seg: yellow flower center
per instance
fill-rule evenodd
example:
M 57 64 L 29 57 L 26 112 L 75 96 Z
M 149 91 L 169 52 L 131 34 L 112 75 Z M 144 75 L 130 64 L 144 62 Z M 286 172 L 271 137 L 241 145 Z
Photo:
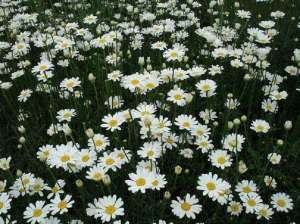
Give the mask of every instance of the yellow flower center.
M 151 150 L 147 152 L 147 157 L 150 158 L 154 156 L 154 152 Z
M 210 86 L 208 84 L 204 84 L 202 87 L 202 91 L 207 92 L 210 90 Z
M 158 180 L 154 180 L 152 183 L 153 186 L 158 186 L 159 182 Z
M 110 215 L 113 215 L 115 213 L 116 209 L 114 205 L 109 205 L 111 206 L 107 206 L 105 209 L 105 212 Z
M 4 208 L 4 203 L 2 202 L 0 202 L 0 209 Z
M 84 155 L 82 158 L 82 162 L 86 162 L 89 161 L 90 158 L 89 155 Z
M 137 186 L 144 186 L 146 183 L 145 179 L 143 178 L 139 178 L 135 181 Z
M 57 207 L 62 210 L 63 209 L 67 208 L 67 203 L 64 201 L 62 201 L 58 203 Z
M 69 81 L 66 85 L 67 88 L 73 88 L 75 84 L 73 81 Z
M 60 157 L 61 161 L 65 163 L 66 162 L 67 162 L 71 159 L 69 155 L 66 154 Z
M 65 112 L 63 115 L 64 118 L 69 118 L 71 115 L 71 113 L 69 112 Z
M 140 83 L 139 80 L 135 79 L 133 79 L 132 81 L 131 79 L 131 84 L 134 86 L 138 85 Z
M 103 178 L 102 174 L 98 172 L 99 173 L 95 173 L 93 176 L 93 180 L 98 181 L 99 181 Z
M 34 216 L 32 217 L 40 217 L 42 214 L 42 210 L 38 208 L 34 210 L 32 215 Z
M 59 190 L 60 189 L 56 186 L 55 186 L 50 190 L 54 193 L 57 193 Z
M 191 205 L 189 203 L 185 202 L 181 204 L 181 206 L 182 210 L 187 211 L 189 211 L 191 209 Z
M 113 119 L 108 122 L 109 126 L 114 127 L 116 127 L 118 125 L 118 121 L 115 119 Z
M 26 178 L 22 179 L 23 186 L 24 185 L 26 185 L 30 183 L 30 180 L 27 178 Z
M 251 188 L 248 186 L 244 186 L 246 187 L 243 187 L 242 191 L 245 193 L 249 193 L 252 192 Z
M 208 182 L 206 185 L 206 186 L 209 191 L 212 191 L 216 189 L 216 187 L 215 183 L 211 182 Z
M 44 71 L 48 69 L 48 66 L 44 65 L 40 65 L 42 66 L 39 66 L 39 70 Z
M 267 217 L 268 214 L 266 209 L 262 209 L 259 211 L 259 215 L 263 217 Z
M 152 89 L 156 86 L 152 83 L 147 83 L 146 86 L 147 89 Z
M 177 52 L 174 51 L 170 53 L 170 55 L 173 59 L 174 58 L 178 56 Z
M 115 161 L 111 158 L 109 158 L 105 161 L 106 165 L 113 165 Z
M 222 156 L 218 158 L 217 161 L 218 163 L 222 165 L 225 164 L 226 160 L 224 156 Z
M 286 205 L 286 204 L 285 200 L 281 199 L 278 199 L 277 201 L 277 205 L 281 207 L 285 207 Z
M 250 207 L 254 207 L 256 205 L 256 201 L 253 199 L 249 199 L 247 202 L 247 203 Z
M 95 142 L 95 144 L 97 147 L 101 147 L 103 145 L 103 141 L 99 139 L 98 138 Z
M 183 125 L 184 128 L 190 128 L 190 123 L 188 122 L 184 122 Z
M 177 94 L 174 96 L 175 100 L 181 100 L 182 99 L 182 95 L 178 94 Z

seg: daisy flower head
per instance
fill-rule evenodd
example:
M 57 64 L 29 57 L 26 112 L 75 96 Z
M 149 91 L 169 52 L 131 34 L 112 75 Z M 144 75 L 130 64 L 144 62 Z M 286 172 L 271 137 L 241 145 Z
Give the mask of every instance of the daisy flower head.
M 293 201 L 288 194 L 280 192 L 278 193 L 276 193 L 271 196 L 271 203 L 274 209 L 275 209 L 279 212 L 286 212 L 286 213 L 293 209 Z
M 182 130 L 186 130 L 190 131 L 194 126 L 198 124 L 198 121 L 191 115 L 182 114 L 177 117 L 176 117 L 175 121 L 175 125 L 176 125 Z
M 105 171 L 111 170 L 116 171 L 117 171 L 118 168 L 121 168 L 121 164 L 119 159 L 117 158 L 115 153 L 110 153 L 104 152 L 102 156 L 100 157 L 98 161 L 100 166 L 102 166 Z
M 269 207 L 270 206 L 266 204 L 262 204 L 258 210 L 256 211 L 257 219 L 265 218 L 266 220 L 270 220 L 272 215 L 274 214 L 274 213 L 273 209 Z
M 177 200 L 172 200 L 171 205 L 172 210 L 173 214 L 177 216 L 181 219 L 186 216 L 188 218 L 194 219 L 196 218 L 196 214 L 198 214 L 202 211 L 202 207 L 199 203 L 199 200 L 195 197 L 197 196 L 193 195 L 187 194 L 183 199 L 179 197 L 177 197 Z
M 235 188 L 235 191 L 239 193 L 240 194 L 247 194 L 252 193 L 254 192 L 255 194 L 258 190 L 257 186 L 252 180 L 248 181 L 250 180 L 243 180 L 239 182 L 238 183 Z
M 203 195 L 207 195 L 211 198 L 217 198 L 221 189 L 222 180 L 216 175 L 218 174 L 212 174 L 211 172 L 207 174 L 202 174 L 198 179 L 198 184 L 197 189 L 201 191 L 203 191 Z
M 137 151 L 137 154 L 142 158 L 146 158 L 150 160 L 154 160 L 154 161 L 160 157 L 162 152 L 162 150 L 161 143 L 157 141 L 152 141 L 154 142 L 145 142 L 141 148 L 141 149 Z
M 252 121 L 250 129 L 251 129 L 257 133 L 267 133 L 269 131 L 270 127 L 269 123 L 264 120 L 258 119 L 253 121 Z
M 69 208 L 71 208 L 73 206 L 74 202 L 72 199 L 71 195 L 66 195 L 64 199 L 61 199 L 61 196 L 58 194 L 56 194 L 54 198 L 51 201 L 51 203 L 49 209 L 50 210 L 52 215 L 54 215 L 58 213 L 60 214 L 67 213 Z
M 79 78 L 80 77 L 77 77 L 73 78 L 65 78 L 60 84 L 60 86 L 62 90 L 66 90 L 72 93 L 73 93 L 75 88 L 78 87 L 80 87 L 81 82 Z
M 21 102 L 26 102 L 31 96 L 33 91 L 29 89 L 24 89 L 26 90 L 22 90 L 19 95 L 18 97 L 18 101 Z
M 26 219 L 28 223 L 34 224 L 37 223 L 41 223 L 46 220 L 45 219 L 47 216 L 49 212 L 49 206 L 47 205 L 45 205 L 45 201 L 36 201 L 35 204 L 30 203 L 26 208 L 26 209 L 23 214 L 24 215 L 24 219 Z
M 242 213 L 243 209 L 243 208 L 240 202 L 235 201 L 231 201 L 231 203 L 230 201 L 227 207 L 227 212 L 234 216 L 238 216 Z
M 230 154 L 226 153 L 228 152 L 224 150 L 215 150 L 210 153 L 209 158 L 213 166 L 223 169 L 227 168 L 225 167 L 230 167 L 232 164 L 232 159 L 230 155 Z
M 8 194 L 6 193 L 0 193 L 0 214 L 6 214 L 11 207 L 11 200 L 12 200 Z
M 160 190 L 164 188 L 167 183 L 165 176 L 166 175 L 155 173 L 157 172 L 151 172 L 150 179 L 149 177 L 151 184 L 151 189 L 154 190 Z
M 125 120 L 123 116 L 121 114 L 117 113 L 113 115 L 109 114 L 105 116 L 104 117 L 102 120 L 103 124 L 102 122 L 101 127 L 105 128 L 106 130 L 110 130 L 112 132 L 116 130 L 121 130 L 121 127 L 120 127 Z
M 184 56 L 185 56 L 185 51 L 183 49 L 177 48 L 173 48 L 169 49 L 165 51 L 164 50 L 163 56 L 166 60 L 170 62 L 171 61 L 177 61 L 181 62 L 182 61 Z
M 86 210 L 88 216 L 94 216 L 94 218 L 96 218 L 100 217 L 103 223 L 108 222 L 115 219 L 119 216 L 123 216 L 124 214 L 124 209 L 123 207 L 124 203 L 122 199 L 116 197 L 118 196 L 114 195 L 112 196 L 105 196 L 101 198 L 97 199 L 94 200 L 94 204 L 90 203 L 89 202 L 88 207 Z
M 136 173 L 129 173 L 129 177 L 130 179 L 125 181 L 125 183 L 129 186 L 128 189 L 130 191 L 133 193 L 135 193 L 139 191 L 142 193 L 145 193 L 147 189 L 151 188 L 151 179 L 150 172 L 144 169 L 137 169 Z
M 106 147 L 110 145 L 109 139 L 105 136 L 101 134 L 95 134 L 93 137 L 88 139 L 88 144 L 89 148 L 97 151 L 101 151 L 106 149 Z
M 59 110 L 57 113 L 56 119 L 57 118 L 59 122 L 65 122 L 63 121 L 70 122 L 72 118 L 72 117 L 76 116 L 76 112 L 75 109 L 61 109 L 63 110 Z
M 258 194 L 254 192 L 251 192 L 247 194 L 240 194 L 240 198 L 243 203 L 244 208 L 245 206 L 246 212 L 247 213 L 254 213 L 258 211 L 261 207 L 263 202 L 261 198 Z
M 208 79 L 204 80 L 199 81 L 196 85 L 196 87 L 200 92 L 200 96 L 203 97 L 210 97 L 216 94 L 215 91 L 217 87 L 216 82 L 212 80 Z
M 102 181 L 105 175 L 106 175 L 106 171 L 103 168 L 103 167 L 98 164 L 98 165 L 92 167 L 88 170 L 86 174 L 86 178 L 97 182 Z
M 183 90 L 180 88 L 174 88 L 169 91 L 167 95 L 168 95 L 167 100 L 173 103 L 178 105 L 179 106 L 185 106 L 186 104 L 186 99 L 187 93 Z

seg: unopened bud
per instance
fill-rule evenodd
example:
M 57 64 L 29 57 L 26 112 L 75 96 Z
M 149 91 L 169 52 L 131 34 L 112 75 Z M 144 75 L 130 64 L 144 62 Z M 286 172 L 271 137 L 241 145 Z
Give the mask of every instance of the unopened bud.
M 169 191 L 165 191 L 164 196 L 164 198 L 168 200 L 169 199 L 171 198 L 171 193 Z
M 93 129 L 89 128 L 85 130 L 85 133 L 88 138 L 93 138 L 94 137 L 94 133 Z
M 182 167 L 178 165 L 175 167 L 175 174 L 180 175 L 182 171 Z
M 84 184 L 82 180 L 81 179 L 77 179 L 75 182 L 76 186 L 80 188 L 81 186 L 82 188 Z

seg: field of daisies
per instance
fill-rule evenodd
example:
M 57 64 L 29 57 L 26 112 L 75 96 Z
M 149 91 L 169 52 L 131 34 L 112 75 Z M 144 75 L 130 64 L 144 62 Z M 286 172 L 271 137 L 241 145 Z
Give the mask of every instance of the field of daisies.
M 300 219 L 300 18 L 300 0 L 67 0 L 0 0 L 0 224 L 97 224 L 101 223 L 116 224 L 253 224 L 257 223 L 296 224 Z

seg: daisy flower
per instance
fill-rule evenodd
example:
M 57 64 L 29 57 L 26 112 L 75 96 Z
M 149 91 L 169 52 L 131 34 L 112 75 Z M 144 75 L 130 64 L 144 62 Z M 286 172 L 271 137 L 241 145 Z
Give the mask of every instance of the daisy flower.
M 46 217 L 49 212 L 49 206 L 47 205 L 45 205 L 45 201 L 36 201 L 36 203 L 34 204 L 30 203 L 29 206 L 26 207 L 26 209 L 23 214 L 28 223 L 34 224 L 36 223 L 40 223 L 44 222 Z
M 206 79 L 207 80 L 202 80 L 196 84 L 196 87 L 199 91 L 200 89 L 200 96 L 203 97 L 210 97 L 216 94 L 215 91 L 217 87 L 216 82 L 212 80 Z
M 256 211 L 257 219 L 261 219 L 262 217 L 268 220 L 269 220 L 274 213 L 272 209 L 273 208 L 268 207 L 270 206 L 266 204 L 262 204 L 258 210 Z
M 288 211 L 293 209 L 293 202 L 289 195 L 286 194 L 286 193 L 278 192 L 280 193 L 276 193 L 271 196 L 271 203 L 274 209 L 275 209 L 279 212 L 288 212 Z
M 73 92 L 75 87 L 80 87 L 81 82 L 79 78 L 80 77 L 77 77 L 73 78 L 65 78 L 60 84 L 60 88 L 61 86 L 62 90 L 66 90 L 70 92 Z
M 178 129 L 185 130 L 191 130 L 194 126 L 198 124 L 198 121 L 191 115 L 182 114 L 177 117 L 176 117 L 175 121 L 175 125 L 176 125 L 180 128 Z
M 243 208 L 240 202 L 232 201 L 231 201 L 227 207 L 227 212 L 234 216 L 238 216 L 242 213 L 243 209 Z
M 104 117 L 102 120 L 103 124 L 101 124 L 101 127 L 105 128 L 106 130 L 110 130 L 112 133 L 115 130 L 121 130 L 120 126 L 121 126 L 124 121 L 125 123 L 125 120 L 123 116 L 120 116 L 122 115 L 118 113 L 114 115 L 109 114 L 105 116 Z
M 168 95 L 167 100 L 173 103 L 179 105 L 177 106 L 182 106 L 186 105 L 186 95 L 185 91 L 180 88 L 175 88 L 177 89 L 173 89 L 169 91 L 167 95 Z
M 76 112 L 75 109 L 62 109 L 64 110 L 59 110 L 57 113 L 56 119 L 57 118 L 59 122 L 64 122 L 62 121 L 70 122 L 72 117 L 76 116 Z
M 148 190 L 151 186 L 151 177 L 149 172 L 143 169 L 138 169 L 136 173 L 129 173 L 129 176 L 130 180 L 126 180 L 125 183 L 130 187 L 127 189 L 133 193 L 135 193 L 139 191 L 142 193 L 145 193 L 147 188 Z
M 173 214 L 177 216 L 181 219 L 186 216 L 188 218 L 194 219 L 196 218 L 196 214 L 198 214 L 202 211 L 202 207 L 199 203 L 199 200 L 195 197 L 197 196 L 188 194 L 184 197 L 184 199 L 179 198 L 181 197 L 177 197 L 177 200 L 172 200 L 171 205 L 172 210 Z
M 86 178 L 89 179 L 96 181 L 96 182 L 101 181 L 102 181 L 104 177 L 106 174 L 105 170 L 100 165 L 96 165 L 96 166 L 91 167 L 87 172 Z
M 236 189 L 234 190 L 240 194 L 248 194 L 254 192 L 254 193 L 257 192 L 258 188 L 257 190 L 257 186 L 252 180 L 248 181 L 250 180 L 243 180 L 239 182 L 238 183 L 235 188 Z
M 94 199 L 94 204 L 90 203 L 89 202 L 88 207 L 86 210 L 88 216 L 94 216 L 94 218 L 96 218 L 100 217 L 103 223 L 105 222 L 109 222 L 119 216 L 123 216 L 124 214 L 124 209 L 123 207 L 124 203 L 122 199 L 116 197 L 118 196 L 114 195 L 112 196 L 105 196 L 101 198 L 98 199 Z
M 7 193 L 0 193 L 0 215 L 2 214 L 6 214 L 11 207 L 11 205 L 10 204 L 12 199 L 11 199 Z
M 246 213 L 254 213 L 258 211 L 261 207 L 263 202 L 261 198 L 258 194 L 254 192 L 251 192 L 247 194 L 240 194 L 240 198 L 243 203 L 243 205 L 245 208 L 246 209 Z
M 267 133 L 269 131 L 270 127 L 269 123 L 264 120 L 257 119 L 257 120 L 252 121 L 250 129 L 254 130 L 257 133 Z
M 145 142 L 141 148 L 141 149 L 137 151 L 137 154 L 142 158 L 146 158 L 150 160 L 154 160 L 154 161 L 159 158 L 160 158 L 162 150 L 161 145 L 161 143 L 157 141 L 153 142 Z
M 103 150 L 108 146 L 110 145 L 109 139 L 105 136 L 101 134 L 95 134 L 93 137 L 93 138 L 88 139 L 88 145 L 90 149 L 95 149 L 93 150 L 99 151 Z
M 30 96 L 31 96 L 33 91 L 29 89 L 24 89 L 26 90 L 22 90 L 19 95 L 18 97 L 18 101 L 21 102 L 26 102 Z
M 209 156 L 209 158 L 213 166 L 223 169 L 232 165 L 232 159 L 230 155 L 230 154 L 226 153 L 228 152 L 224 150 L 213 150 Z
M 203 195 L 207 195 L 211 198 L 217 198 L 221 189 L 220 187 L 222 183 L 222 181 L 216 174 L 212 174 L 211 172 L 207 174 L 202 174 L 198 179 L 198 184 L 197 189 L 203 191 Z
M 167 61 L 179 61 L 179 62 L 183 60 L 183 58 L 185 55 L 185 51 L 183 49 L 177 48 L 167 49 L 163 54 L 163 57 L 166 58 Z
M 52 215 L 54 215 L 58 213 L 60 214 L 67 213 L 69 208 L 71 208 L 74 203 L 74 201 L 72 199 L 71 195 L 66 195 L 64 199 L 61 199 L 60 195 L 59 194 L 55 194 L 57 195 L 51 200 L 51 203 L 49 209 L 50 210 Z

